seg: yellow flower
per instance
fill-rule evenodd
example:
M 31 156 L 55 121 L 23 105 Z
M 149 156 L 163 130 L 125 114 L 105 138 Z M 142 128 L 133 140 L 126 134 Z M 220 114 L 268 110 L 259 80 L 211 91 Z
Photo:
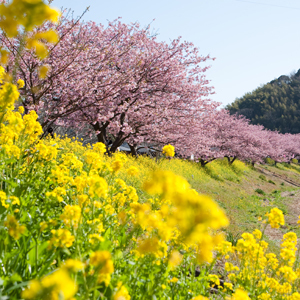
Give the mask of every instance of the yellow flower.
M 63 268 L 67 268 L 66 269 L 71 271 L 76 272 L 80 271 L 84 269 L 84 265 L 80 260 L 72 259 L 68 259 L 68 260 L 64 262 L 63 267 Z
M 59 229 L 57 230 L 51 230 L 53 237 L 50 239 L 48 248 L 50 249 L 53 247 L 58 247 L 62 248 L 67 247 L 67 248 L 71 247 L 74 241 L 75 241 L 75 237 L 73 236 L 72 236 L 71 232 L 65 229 Z
M 129 167 L 127 170 L 127 174 L 131 176 L 134 176 L 138 174 L 139 172 L 138 168 L 137 168 L 133 166 Z
M 108 189 L 108 185 L 105 179 L 97 175 L 93 175 L 88 178 L 88 183 L 90 187 L 89 190 L 89 195 L 91 196 L 106 197 L 107 195 Z
M 159 240 L 155 237 L 151 237 L 153 238 L 147 238 L 139 241 L 138 245 L 137 250 L 140 254 L 144 254 L 153 253 L 157 252 L 159 249 Z
M 238 271 L 239 271 L 239 267 L 235 266 L 231 263 L 226 262 L 225 265 L 225 269 L 227 272 Z
M 228 297 L 225 299 L 236 300 L 252 300 L 249 297 L 247 292 L 239 288 L 238 288 L 232 296 L 233 297 Z
M 270 213 L 266 213 L 266 215 L 268 218 L 268 222 L 272 228 L 278 228 L 281 226 L 279 225 L 284 225 L 284 216 L 282 212 L 282 211 L 277 208 L 272 208 L 274 209 L 271 209 Z
M 4 225 L 8 228 L 8 232 L 10 236 L 11 236 L 15 239 L 18 240 L 23 233 L 25 232 L 26 228 L 24 225 L 19 226 L 21 225 L 19 223 L 14 216 L 8 214 L 7 219 L 4 223 Z
M 17 86 L 14 85 L 14 84 L 7 82 L 6 82 L 0 86 L 0 109 L 5 109 L 3 108 L 9 109 L 13 109 L 13 104 L 18 100 L 19 96 L 19 92 Z
M 24 87 L 25 84 L 23 80 L 21 79 L 20 78 L 17 82 L 18 87 L 19 89 L 23 87 Z
M 122 283 L 123 282 L 119 282 L 117 286 L 117 290 L 114 294 L 113 296 L 113 300 L 130 300 L 131 298 L 126 288 Z
M 175 154 L 175 150 L 174 146 L 173 146 L 169 144 L 170 145 L 165 145 L 162 150 L 162 153 L 166 155 L 166 156 L 173 157 Z
M 260 230 L 256 229 L 253 231 L 253 235 L 256 239 L 260 240 L 262 237 L 262 232 Z
M 90 201 L 88 199 L 88 195 L 86 195 L 82 194 L 84 195 L 79 195 L 77 196 L 78 200 L 78 203 L 80 207 L 84 206 L 89 204 Z
M 49 66 L 45 65 L 41 66 L 40 66 L 38 70 L 39 77 L 40 79 L 44 79 L 46 78 L 49 71 Z M 46 49 L 42 49 L 39 51 L 46 51 Z M 47 52 L 44 53 L 47 54 Z
M 14 196 L 10 196 L 10 199 L 12 203 L 12 205 L 20 205 L 20 202 L 18 197 Z
M 233 284 L 232 283 L 224 282 L 224 287 L 228 290 L 233 290 Z
M 102 154 L 106 152 L 106 145 L 100 142 L 99 143 L 95 143 L 93 146 L 93 150 Z
M 191 300 L 208 300 L 208 298 L 200 295 L 200 296 L 193 297 Z
M 3 49 L 0 50 L 1 57 L 0 62 L 2 65 L 6 65 L 9 58 L 9 52 Z
M 75 226 L 76 229 L 81 216 L 81 208 L 77 205 L 72 206 L 70 205 L 66 205 L 64 209 L 64 213 L 60 216 L 60 219 L 66 224 L 64 225 L 71 226 L 69 225 Z
M 122 283 L 123 282 L 119 282 L 117 285 L 117 290 L 114 294 L 113 296 L 113 300 L 130 300 L 131 298 L 126 288 Z
M 47 276 L 43 277 L 40 281 L 34 280 L 30 282 L 28 288 L 22 292 L 22 298 L 27 299 L 33 299 L 42 297 L 44 299 L 58 299 L 71 300 L 77 291 L 77 286 L 75 282 L 71 279 L 67 271 L 63 268 L 58 270 Z
M 280 272 L 282 273 L 284 278 L 289 282 L 292 282 L 296 280 L 297 279 L 297 275 L 293 270 L 291 267 L 287 266 L 284 266 L 280 268 L 279 271 Z
M 89 243 L 93 245 L 98 241 L 99 242 L 103 242 L 105 240 L 101 235 L 97 234 L 91 234 L 87 237 L 89 237 Z
M 218 276 L 214 274 L 209 274 L 208 277 L 211 282 L 215 285 L 219 286 L 220 285 L 220 281 Z
M 111 254 L 107 251 L 95 251 L 97 252 L 93 252 L 90 257 L 90 264 L 94 266 L 99 269 L 99 273 L 106 274 L 112 274 L 114 271 L 113 263 L 111 259 Z
M 51 8 L 47 5 L 41 0 L 36 0 L 32 1 L 26 0 L 14 0 L 7 4 L 0 4 L 0 13 L 2 17 L 0 24 L 0 27 L 6 32 L 9 37 L 13 37 L 17 35 L 19 26 L 22 25 L 26 31 L 30 31 L 36 26 L 41 25 L 45 21 L 57 22 L 61 14 L 56 10 Z
M 114 160 L 111 164 L 111 168 L 112 168 L 114 172 L 118 172 L 123 166 L 123 164 L 122 160 L 118 159 Z
M 172 279 L 167 282 L 172 283 L 177 283 L 178 282 L 178 278 L 174 277 Z
M 300 294 L 297 292 L 293 293 L 290 297 L 290 298 L 287 299 L 291 300 L 300 300 Z
M 42 293 L 42 288 L 43 290 L 41 283 L 37 280 L 33 279 L 35 280 L 30 281 L 30 282 L 27 288 L 21 293 L 22 298 L 27 299 L 33 299 L 37 297 Z
M 47 222 L 44 222 L 44 221 L 40 223 L 40 232 L 44 231 L 48 226 Z
M 66 195 L 66 190 L 62 187 L 57 187 L 51 192 L 46 192 L 46 196 L 49 197 L 56 199 L 60 202 L 64 201 L 63 200 L 63 199 L 62 195 Z
M 271 300 L 271 295 L 268 293 L 261 293 L 263 294 L 259 295 L 258 299 L 261 300 Z
M 18 111 L 21 115 L 22 114 L 24 113 L 24 107 L 23 106 L 19 106 Z
M 55 31 L 51 29 L 50 30 L 43 32 L 39 32 L 35 34 L 32 38 L 33 39 L 43 39 L 50 43 L 54 43 L 58 42 L 59 38 L 58 33 Z
M 190 187 L 189 183 L 183 178 L 172 173 L 173 172 L 167 171 L 157 171 L 152 174 L 152 175 L 149 180 L 144 183 L 144 189 L 150 194 L 163 194 L 171 197 L 173 193 L 174 194 L 187 191 Z
M 172 252 L 169 259 L 168 263 L 171 269 L 173 269 L 180 265 L 181 262 L 183 258 L 181 254 L 177 251 L 172 251 Z
M 122 190 L 126 189 L 127 185 L 126 184 L 122 179 L 116 178 L 115 180 L 115 184 L 117 187 L 118 188 Z
M 5 192 L 1 191 L 0 192 L 0 197 L 1 205 L 7 209 L 8 207 L 9 209 L 9 204 L 6 203 L 6 201 L 7 197 Z

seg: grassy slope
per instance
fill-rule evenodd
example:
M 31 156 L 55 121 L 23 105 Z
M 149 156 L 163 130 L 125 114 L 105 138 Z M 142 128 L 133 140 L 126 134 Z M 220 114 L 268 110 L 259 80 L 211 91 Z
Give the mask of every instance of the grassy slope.
M 278 207 L 288 215 L 291 208 L 290 198 L 281 196 L 282 192 L 300 189 L 276 177 L 264 175 L 256 169 L 249 167 L 238 161 L 229 167 L 225 160 L 215 161 L 202 168 L 196 162 L 185 161 L 177 159 L 170 160 L 162 160 L 157 163 L 155 161 L 145 157 L 142 157 L 137 160 L 130 158 L 127 165 L 136 165 L 142 171 L 138 177 L 134 178 L 127 176 L 125 172 L 118 175 L 128 183 L 136 187 L 140 197 L 147 197 L 141 188 L 142 182 L 146 179 L 149 172 L 158 168 L 169 170 L 187 179 L 191 186 L 201 193 L 210 195 L 225 210 L 227 215 L 230 219 L 230 226 L 225 231 L 234 235 L 247 231 L 251 231 L 259 226 L 258 217 L 263 215 L 273 207 Z M 278 164 L 278 167 L 267 165 L 261 167 L 299 183 L 300 185 L 300 167 L 294 165 L 290 167 Z M 286 227 L 280 230 L 284 233 L 292 228 Z M 262 190 L 265 194 L 260 194 L 255 191 L 258 189 Z M 268 182 L 270 179 L 273 183 Z

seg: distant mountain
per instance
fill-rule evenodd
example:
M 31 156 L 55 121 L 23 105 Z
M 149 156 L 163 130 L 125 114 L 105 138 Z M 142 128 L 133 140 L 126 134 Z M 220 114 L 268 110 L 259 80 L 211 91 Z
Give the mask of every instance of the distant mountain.
M 242 97 L 237 99 L 231 104 L 227 105 L 227 109 L 233 114 L 237 113 L 245 116 L 251 120 L 252 124 L 259 124 L 271 130 L 277 130 L 282 133 L 300 133 L 300 68 L 298 72 L 289 76 L 283 75 L 276 79 L 258 88 L 252 92 L 246 94 Z

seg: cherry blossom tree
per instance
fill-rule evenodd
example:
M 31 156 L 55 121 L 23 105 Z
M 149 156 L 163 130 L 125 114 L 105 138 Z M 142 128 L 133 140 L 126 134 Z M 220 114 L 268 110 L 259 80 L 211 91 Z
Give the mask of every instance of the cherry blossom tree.
M 253 125 L 249 124 L 249 120 L 244 117 L 235 115 L 230 115 L 228 111 L 224 110 L 219 110 L 212 113 L 207 120 L 202 129 L 198 134 L 198 143 L 194 148 L 194 154 L 201 164 L 203 166 L 215 159 L 225 157 L 231 165 L 237 158 L 241 160 L 252 162 L 261 162 L 268 154 L 271 146 L 267 138 L 267 131 L 261 126 Z
M 109 151 L 113 152 L 127 139 L 133 147 L 143 141 L 171 141 L 180 140 L 182 135 L 187 134 L 187 128 L 192 128 L 194 115 L 200 116 L 217 107 L 207 98 L 212 91 L 205 76 L 208 67 L 201 65 L 208 60 L 210 56 L 201 56 L 193 44 L 176 39 L 169 44 L 157 41 L 155 37 L 150 35 L 149 29 L 140 29 L 138 24 L 127 25 L 118 21 L 110 23 L 107 28 L 92 22 L 85 23 L 64 17 L 56 28 L 60 37 L 59 42 L 51 48 L 49 56 L 43 63 L 49 65 L 49 72 L 43 79 L 40 73 L 41 62 L 31 51 L 27 51 L 19 60 L 17 76 L 26 82 L 23 89 L 24 105 L 28 110 L 35 109 L 40 115 L 40 122 L 45 130 L 54 123 L 78 128 L 90 126 L 96 133 L 98 140 L 106 144 L 108 143 L 108 132 L 113 138 L 113 143 Z M 1 40 L 11 52 L 12 62 L 17 57 L 16 46 L 23 41 L 19 39 L 10 40 L 2 34 Z M 51 25 L 45 23 L 42 27 L 37 28 L 36 32 L 43 31 Z

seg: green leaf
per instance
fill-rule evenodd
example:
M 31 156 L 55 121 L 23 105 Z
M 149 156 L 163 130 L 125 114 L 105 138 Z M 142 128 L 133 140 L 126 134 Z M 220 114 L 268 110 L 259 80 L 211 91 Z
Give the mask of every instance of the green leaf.
M 21 276 L 17 273 L 15 273 L 10 277 L 10 281 L 14 282 L 18 281 L 22 281 L 22 280 Z

